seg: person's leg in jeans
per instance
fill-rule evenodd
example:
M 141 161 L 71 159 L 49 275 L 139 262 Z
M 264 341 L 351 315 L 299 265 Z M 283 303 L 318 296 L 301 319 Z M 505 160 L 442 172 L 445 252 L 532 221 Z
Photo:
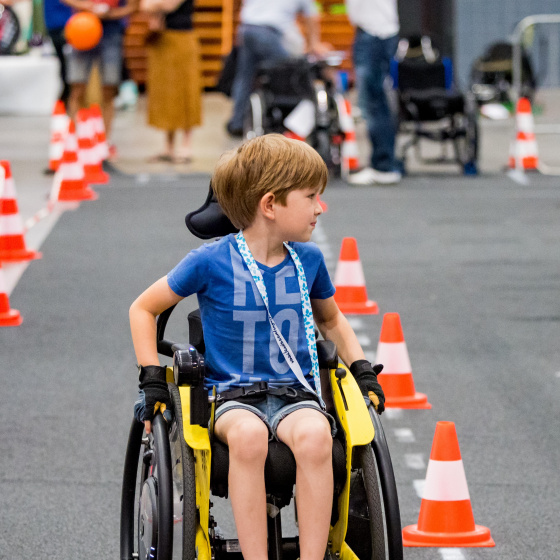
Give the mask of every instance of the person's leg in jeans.
M 275 60 L 288 57 L 288 53 L 282 45 L 282 36 L 280 32 L 261 26 L 242 26 L 240 33 L 240 47 L 232 93 L 234 104 L 233 113 L 228 125 L 228 131 L 233 132 L 240 132 L 243 127 L 243 120 L 251 92 L 256 71 L 259 63 L 266 60 Z
M 60 76 L 63 87 L 59 97 L 59 100 L 63 101 L 65 105 L 67 105 L 70 89 L 70 87 L 67 81 L 66 62 L 63 50 L 66 43 L 64 32 L 64 28 L 57 29 L 47 30 L 52 42 L 55 52 L 60 64 Z
M 371 166 L 375 170 L 383 172 L 391 172 L 395 170 L 394 152 L 395 142 L 395 126 L 394 121 L 383 86 L 384 81 L 389 72 L 390 61 L 396 50 L 398 39 L 397 35 L 386 39 L 380 39 L 363 32 L 358 32 L 354 47 L 354 59 L 358 89 L 358 103 L 367 124 L 368 132 L 372 147 Z

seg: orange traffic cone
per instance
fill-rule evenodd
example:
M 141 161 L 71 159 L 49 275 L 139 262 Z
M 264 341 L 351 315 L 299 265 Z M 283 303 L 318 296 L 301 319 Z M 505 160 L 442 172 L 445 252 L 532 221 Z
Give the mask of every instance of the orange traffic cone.
M 80 161 L 84 169 L 84 179 L 87 184 L 96 183 L 100 183 L 104 184 L 108 182 L 108 175 L 102 170 L 101 161 L 99 158 L 99 151 L 96 145 L 96 136 L 94 128 L 94 122 L 88 109 L 80 109 L 77 114 L 76 119 L 76 129 L 78 144 L 78 152 Z
M 3 160 L 0 163 L 0 261 L 9 261 L 13 262 L 24 261 L 41 258 L 41 253 L 27 248 L 24 236 L 24 225 L 19 212 L 14 180 L 11 173 L 11 169 L 9 161 Z
M 53 186 L 50 197 L 50 203 L 66 201 L 97 200 L 98 196 L 85 182 L 83 166 L 78 159 L 78 143 L 76 137 L 75 124 L 71 119 L 65 141 L 65 148 L 62 160 L 59 168 L 54 177 Z
M 386 313 L 384 316 L 376 356 L 376 361 L 384 365 L 384 369 L 378 376 L 378 380 L 382 387 L 385 394 L 385 408 L 418 409 L 430 409 L 431 405 L 427 400 L 427 396 L 422 393 L 417 393 L 415 389 L 410 361 L 401 325 L 399 313 Z
M 68 128 L 68 117 L 66 113 L 64 102 L 60 100 L 58 100 L 55 105 L 51 119 L 51 123 L 50 130 L 51 134 L 49 146 L 49 171 L 54 172 L 58 169 L 64 150 L 64 138 Z
M 22 318 L 19 311 L 10 308 L 9 300 L 6 288 L 1 263 L 0 265 L 0 327 L 19 326 L 22 322 Z
M 368 299 L 365 283 L 365 278 L 359 256 L 356 239 L 351 237 L 347 237 L 343 239 L 338 263 L 337 263 L 334 282 L 336 290 L 334 297 L 337 304 L 342 313 L 349 314 L 377 314 L 379 310 L 377 303 Z
M 516 139 L 510 145 L 509 167 L 513 169 L 533 170 L 537 170 L 539 162 L 537 143 L 534 131 L 534 121 L 532 113 L 530 101 L 526 98 L 519 98 L 516 109 Z
M 103 118 L 100 106 L 94 103 L 90 107 L 90 113 L 92 117 L 93 124 L 98 155 L 98 159 L 102 162 L 108 159 L 109 155 L 109 147 L 106 136 L 106 132 Z
M 337 95 L 336 99 L 339 118 L 340 128 L 344 134 L 344 138 L 342 142 L 341 153 L 341 172 L 343 177 L 347 177 L 351 171 L 357 171 L 359 168 L 359 156 L 354 123 L 352 115 L 351 103 L 341 95 Z
M 487 527 L 475 525 L 467 484 L 454 423 L 450 422 L 438 422 L 437 424 L 427 471 L 425 485 L 417 524 L 404 527 L 403 532 L 403 546 L 434 547 L 494 547 L 495 543 Z
M 327 203 L 325 203 L 319 196 L 318 199 L 321 207 L 324 213 L 328 211 L 328 207 Z

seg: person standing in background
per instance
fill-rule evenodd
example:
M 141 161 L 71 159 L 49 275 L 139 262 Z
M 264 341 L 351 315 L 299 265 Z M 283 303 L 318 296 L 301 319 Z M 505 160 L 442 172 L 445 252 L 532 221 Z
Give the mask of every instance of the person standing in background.
M 240 16 L 241 21 L 238 31 L 237 41 L 239 50 L 232 94 L 234 104 L 232 116 L 227 124 L 227 130 L 233 137 L 243 137 L 243 120 L 251 92 L 256 71 L 259 64 L 265 61 L 279 60 L 290 56 L 285 43 L 285 37 L 291 37 L 297 25 L 296 19 L 299 13 L 304 17 L 307 51 L 320 56 L 329 48 L 320 42 L 319 21 L 317 10 L 312 0 L 244 0 Z
M 147 82 L 148 104 L 148 124 L 165 131 L 165 147 L 163 152 L 153 157 L 148 161 L 155 162 L 188 163 L 192 160 L 192 127 L 202 124 L 200 60 L 198 39 L 193 29 L 193 0 L 141 0 L 140 9 L 150 14 L 151 37 L 148 43 L 148 67 Z M 175 152 L 175 137 L 178 130 L 182 131 L 180 142 Z
M 64 26 L 72 14 L 72 9 L 60 0 L 43 0 L 44 16 L 45 23 L 49 37 L 50 37 L 58 59 L 60 64 L 60 76 L 62 83 L 62 88 L 59 98 L 67 106 L 70 91 L 70 87 L 67 78 L 67 67 L 64 52 L 64 48 L 66 44 L 64 33 Z
M 77 111 L 85 105 L 87 85 L 93 64 L 98 62 L 102 81 L 102 111 L 107 138 L 110 139 L 111 129 L 114 116 L 114 99 L 117 95 L 122 73 L 123 55 L 123 36 L 126 25 L 125 18 L 133 13 L 137 7 L 137 0 L 64 0 L 62 1 L 76 11 L 85 11 L 95 13 L 100 19 L 103 26 L 103 35 L 98 45 L 92 49 L 85 51 L 81 51 L 71 48 L 68 57 L 68 79 L 71 85 L 68 106 L 68 113 L 71 118 L 75 119 Z M 110 142 L 109 147 L 109 159 L 116 159 L 116 147 Z
M 372 184 L 392 184 L 400 182 L 401 174 L 396 168 L 395 153 L 396 127 L 383 85 L 390 71 L 390 62 L 396 51 L 398 45 L 399 21 L 397 6 L 397 0 L 345 0 L 347 12 L 350 22 L 357 28 L 353 49 L 353 57 L 358 93 L 358 104 L 367 125 L 368 133 L 372 148 L 371 165 L 357 173 L 350 176 L 348 180 L 351 184 L 359 185 Z

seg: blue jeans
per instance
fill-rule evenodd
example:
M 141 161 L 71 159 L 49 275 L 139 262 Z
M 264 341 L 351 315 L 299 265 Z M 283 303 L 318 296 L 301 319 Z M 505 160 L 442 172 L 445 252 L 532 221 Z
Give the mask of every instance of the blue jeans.
M 384 81 L 390 70 L 390 62 L 396 51 L 399 39 L 397 35 L 383 39 L 371 35 L 358 28 L 353 48 L 353 55 L 358 91 L 358 103 L 363 116 L 365 118 L 372 147 L 371 167 L 379 171 L 387 172 L 396 170 L 394 154 L 396 127 L 383 86 Z
M 243 120 L 253 86 L 253 83 L 258 65 L 262 62 L 283 59 L 289 56 L 282 44 L 282 33 L 278 30 L 268 26 L 260 26 L 241 24 L 238 35 L 239 50 L 232 92 L 234 103 L 233 113 L 229 123 L 231 129 L 241 129 L 243 125 Z

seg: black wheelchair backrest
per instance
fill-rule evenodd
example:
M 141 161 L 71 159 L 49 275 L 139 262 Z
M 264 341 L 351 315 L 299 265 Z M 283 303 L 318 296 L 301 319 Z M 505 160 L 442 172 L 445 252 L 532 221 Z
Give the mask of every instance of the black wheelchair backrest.
M 299 99 L 313 99 L 315 94 L 313 85 L 311 64 L 305 58 L 290 58 L 277 61 L 268 61 L 261 64 L 257 70 L 256 83 L 257 87 L 261 87 L 279 96 L 295 96 Z
M 232 233 L 236 233 L 238 230 L 224 213 L 216 198 L 212 188 L 212 183 L 210 183 L 208 195 L 203 205 L 198 209 L 186 215 L 185 220 L 186 225 L 190 232 L 197 237 L 201 239 L 210 239 L 216 237 L 221 237 Z
M 406 58 L 398 63 L 398 83 L 397 87 L 399 91 L 416 90 L 423 90 L 437 88 L 447 89 L 447 70 L 443 61 L 427 62 L 424 60 L 411 60 Z

